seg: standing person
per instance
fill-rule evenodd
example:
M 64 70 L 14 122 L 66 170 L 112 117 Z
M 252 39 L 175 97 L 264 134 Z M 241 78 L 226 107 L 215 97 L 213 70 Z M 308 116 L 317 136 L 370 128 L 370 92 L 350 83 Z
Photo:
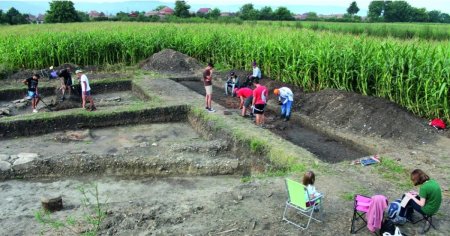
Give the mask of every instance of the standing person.
M 90 111 L 95 111 L 96 109 L 93 99 L 91 95 L 91 90 L 87 76 L 84 74 L 82 70 L 76 70 L 76 75 L 79 80 L 80 80 L 82 93 L 82 108 L 85 108 L 86 103 L 86 99 L 88 99 L 90 104 Z
M 33 113 L 37 113 L 38 112 L 37 108 L 36 108 L 40 100 L 40 98 L 38 92 L 38 84 L 40 77 L 40 75 L 38 74 L 34 74 L 33 76 L 22 81 L 24 84 L 28 86 L 27 98 L 32 101 L 32 109 Z
M 242 110 L 241 114 L 244 118 L 246 116 L 246 112 L 247 108 L 249 108 L 252 102 L 253 98 L 253 90 L 247 87 L 242 87 L 244 88 L 237 89 L 235 93 L 240 100 L 240 104 L 239 108 Z
M 290 118 L 291 113 L 291 109 L 293 102 L 293 92 L 287 87 L 282 87 L 278 89 L 274 89 L 274 93 L 277 97 L 278 96 L 279 103 L 281 104 L 281 118 L 286 120 L 287 122 Z
M 209 112 L 215 112 L 215 110 L 211 107 L 212 97 L 212 75 L 213 69 L 214 67 L 212 63 L 208 63 L 208 64 L 203 73 L 203 77 L 206 94 L 205 99 L 206 106 L 205 109 Z
M 65 93 L 67 89 L 70 98 L 71 92 L 72 80 L 71 75 L 71 71 L 69 67 L 68 67 L 64 69 L 61 69 L 57 74 L 59 75 L 57 76 L 61 78 L 61 86 L 62 94 L 61 101 L 64 101 L 65 99 Z
M 256 125 L 260 125 L 264 124 L 265 120 L 264 113 L 264 108 L 265 108 L 268 96 L 268 91 L 266 87 L 260 84 L 258 79 L 256 79 L 253 83 L 256 88 L 253 91 L 253 97 L 252 104 L 253 112 L 256 116 Z

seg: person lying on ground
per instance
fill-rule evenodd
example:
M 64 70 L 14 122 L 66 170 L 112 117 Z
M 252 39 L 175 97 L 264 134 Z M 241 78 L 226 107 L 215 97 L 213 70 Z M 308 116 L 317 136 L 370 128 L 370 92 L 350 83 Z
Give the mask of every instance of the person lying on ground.
M 89 100 L 90 106 L 90 111 L 95 111 L 96 109 L 93 99 L 91 95 L 91 90 L 87 76 L 84 74 L 82 70 L 76 70 L 76 75 L 80 82 L 82 94 L 82 108 L 86 109 L 86 100 Z
M 226 83 L 225 84 L 225 95 L 228 95 L 228 91 L 231 91 L 230 95 L 235 96 L 235 92 L 234 94 L 235 88 L 239 88 L 239 79 L 235 72 L 231 72 L 227 79 Z
M 265 122 L 264 110 L 267 102 L 268 96 L 268 89 L 264 86 L 260 84 L 258 79 L 257 79 L 253 81 L 253 86 L 254 84 L 255 88 L 253 91 L 253 95 L 252 106 L 253 112 L 256 116 L 256 125 L 263 125 Z
M 40 75 L 38 74 L 34 74 L 33 76 L 22 81 L 24 84 L 28 86 L 27 99 L 30 100 L 31 100 L 32 104 L 31 103 L 33 113 L 38 113 L 37 106 L 40 100 L 40 97 L 38 91 L 38 85 L 40 77 Z
M 253 90 L 247 87 L 243 87 L 243 88 L 236 89 L 235 94 L 236 92 L 236 96 L 240 99 L 240 102 L 239 109 L 242 109 L 241 116 L 246 117 L 246 112 L 248 108 L 250 108 L 253 98 Z M 252 112 L 251 115 L 253 115 Z
M 68 95 L 70 98 L 71 92 L 72 80 L 71 75 L 71 71 L 69 67 L 68 68 L 62 69 L 57 73 L 58 77 L 62 78 L 61 79 L 61 90 L 62 92 L 61 101 L 64 101 L 65 99 L 65 94 L 66 90 L 68 91 Z
M 291 110 L 293 102 L 293 92 L 287 87 L 282 87 L 278 89 L 274 89 L 274 94 L 279 97 L 278 98 L 279 103 L 281 106 L 281 118 L 286 120 L 284 121 L 289 121 L 291 114 Z

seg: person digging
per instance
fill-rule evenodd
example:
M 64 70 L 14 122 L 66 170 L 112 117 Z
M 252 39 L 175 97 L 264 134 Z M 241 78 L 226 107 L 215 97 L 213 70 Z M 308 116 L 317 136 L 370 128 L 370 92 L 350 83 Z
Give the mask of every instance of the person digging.
M 40 97 L 38 93 L 38 84 L 40 77 L 40 75 L 38 74 L 34 74 L 33 76 L 29 78 L 22 81 L 24 84 L 28 86 L 27 99 L 32 101 L 32 109 L 33 113 L 38 113 L 37 106 L 40 100 Z
M 62 69 L 57 73 L 58 77 L 62 78 L 61 79 L 61 87 L 62 95 L 60 100 L 61 102 L 65 100 L 65 94 L 66 90 L 68 91 L 68 95 L 70 98 L 72 87 L 71 89 L 72 83 L 72 79 L 69 66 L 68 68 Z
M 279 103 L 281 106 L 281 119 L 284 119 L 285 121 L 289 121 L 291 114 L 291 110 L 293 102 L 293 93 L 290 88 L 284 87 L 282 87 L 278 89 L 274 89 L 274 95 L 278 96 Z
M 76 70 L 76 72 L 75 72 L 77 77 L 80 81 L 82 98 L 82 108 L 86 109 L 86 100 L 89 100 L 90 106 L 90 111 L 95 111 L 96 109 L 93 99 L 91 95 L 91 90 L 87 76 L 84 74 L 82 70 Z

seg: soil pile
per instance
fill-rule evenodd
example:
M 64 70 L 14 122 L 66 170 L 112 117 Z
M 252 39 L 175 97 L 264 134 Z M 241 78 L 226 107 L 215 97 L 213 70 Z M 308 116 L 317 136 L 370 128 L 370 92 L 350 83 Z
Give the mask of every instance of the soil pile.
M 198 70 L 202 69 L 202 65 L 195 59 L 179 52 L 175 51 L 171 49 L 165 49 L 161 51 L 152 55 L 151 57 L 140 63 L 140 68 L 144 70 L 152 70 L 165 73 L 186 74 L 195 74 Z
M 431 140 L 434 135 L 432 130 L 427 125 L 427 121 L 417 117 L 405 109 L 392 102 L 382 98 L 365 96 L 356 93 L 337 90 L 335 89 L 327 89 L 316 93 L 305 94 L 303 99 L 300 100 L 300 112 L 315 119 L 329 123 L 329 124 L 340 128 L 344 128 L 367 135 L 375 135 L 384 138 L 407 139 L 415 141 L 427 142 Z

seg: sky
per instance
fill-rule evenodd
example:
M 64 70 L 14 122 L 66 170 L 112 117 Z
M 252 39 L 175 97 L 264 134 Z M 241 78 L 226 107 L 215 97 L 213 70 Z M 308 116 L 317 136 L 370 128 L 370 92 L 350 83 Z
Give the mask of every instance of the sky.
M 270 6 L 273 8 L 280 6 L 285 6 L 295 11 L 293 13 L 303 13 L 309 10 L 324 14 L 337 13 L 344 13 L 353 0 L 271 0 L 227 0 L 223 1 L 193 0 L 184 0 L 192 6 L 192 11 L 199 7 L 217 7 L 223 11 L 235 11 L 239 10 L 239 7 L 247 3 L 253 3 L 257 9 L 263 6 Z M 407 1 L 411 5 L 418 8 L 425 7 L 428 11 L 433 10 L 439 10 L 443 12 L 450 13 L 450 0 L 415 0 L 413 1 Z M 81 6 L 81 3 L 85 8 L 90 2 L 97 6 L 101 3 L 110 3 L 127 2 L 127 0 L 72 0 L 75 4 Z M 359 15 L 366 15 L 369 4 L 373 0 L 355 0 L 360 10 Z M 174 5 L 175 0 L 131 0 L 137 2 L 150 3 L 155 2 L 162 3 L 166 3 L 170 6 Z M 16 4 L 20 2 L 35 2 L 44 3 L 47 5 L 50 0 L 20 0 L 12 1 L 0 0 L 0 9 L 3 2 L 15 2 Z
M 250 1 L 242 0 L 227 0 L 220 3 L 213 3 L 218 6 L 223 5 L 242 5 L 246 3 L 252 3 L 256 5 L 281 6 L 290 5 L 300 5 L 323 6 L 343 6 L 348 7 L 353 0 L 275 0 L 248 0 Z M 435 9 L 440 9 L 445 12 L 450 12 L 450 0 L 415 0 L 413 1 L 408 1 L 412 6 L 417 7 L 424 7 L 428 10 Z M 123 2 L 127 0 L 72 0 L 72 2 Z M 361 8 L 367 9 L 369 4 L 373 0 L 356 0 L 357 4 Z M 211 5 L 211 1 L 203 0 L 185 0 L 189 4 L 206 4 Z M 174 0 L 158 0 L 162 2 L 174 3 Z M 138 0 L 137 1 L 147 2 L 150 0 Z M 47 2 L 51 0 L 35 0 L 38 1 L 42 1 Z M 17 0 L 20 1 L 28 1 L 26 0 Z

